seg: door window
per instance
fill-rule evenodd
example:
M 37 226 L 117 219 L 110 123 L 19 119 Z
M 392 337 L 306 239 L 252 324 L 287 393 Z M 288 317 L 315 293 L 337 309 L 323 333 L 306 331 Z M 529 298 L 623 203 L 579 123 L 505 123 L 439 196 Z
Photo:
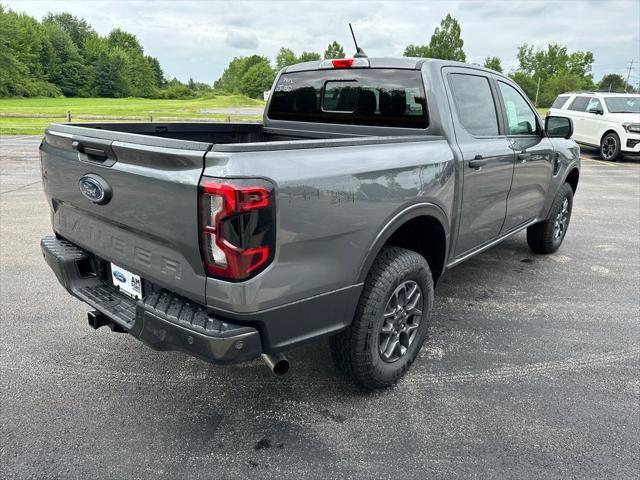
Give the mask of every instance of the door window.
M 519 92 L 511 86 L 503 82 L 498 82 L 499 88 L 502 96 L 502 100 L 504 105 L 508 123 L 507 128 L 508 134 L 513 135 L 534 135 L 538 134 L 538 126 L 536 114 Z
M 558 96 L 552 105 L 551 108 L 558 109 L 560 109 L 566 102 L 569 97 L 567 96 Z
M 591 97 L 583 96 L 578 96 L 573 100 L 568 109 L 570 110 L 584 112 L 587 110 L 587 105 L 589 104 L 590 98 Z
M 591 110 L 592 109 L 597 109 L 602 110 L 602 105 L 599 99 L 598 99 L 594 97 L 590 99 L 586 109 L 587 112 Z
M 483 76 L 456 73 L 449 75 L 450 84 L 459 119 L 463 127 L 471 134 L 477 136 L 493 136 L 498 135 L 498 123 L 495 105 L 488 78 Z

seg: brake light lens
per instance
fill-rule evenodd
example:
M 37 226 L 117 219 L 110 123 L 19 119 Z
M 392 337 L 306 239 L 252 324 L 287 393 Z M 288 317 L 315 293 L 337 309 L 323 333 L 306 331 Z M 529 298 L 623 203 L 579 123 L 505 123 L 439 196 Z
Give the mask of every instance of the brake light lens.
M 333 69 L 356 68 L 366 68 L 370 66 L 368 58 L 360 57 L 355 58 L 329 59 L 321 61 L 319 68 L 322 69 Z
M 275 244 L 275 215 L 273 187 L 270 183 L 262 180 L 224 180 L 204 177 L 200 184 L 200 246 L 203 262 L 209 276 L 235 281 L 245 280 L 263 270 L 273 259 Z
M 352 66 L 354 59 L 350 58 L 346 58 L 342 59 L 333 59 L 331 60 L 333 68 L 348 68 Z

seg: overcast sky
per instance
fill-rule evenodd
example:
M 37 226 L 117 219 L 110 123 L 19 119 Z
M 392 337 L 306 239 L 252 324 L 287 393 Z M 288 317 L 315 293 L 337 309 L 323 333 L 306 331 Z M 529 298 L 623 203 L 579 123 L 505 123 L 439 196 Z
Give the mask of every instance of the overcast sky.
M 499 56 L 507 73 L 515 68 L 517 46 L 525 42 L 542 47 L 551 42 L 568 45 L 569 50 L 591 50 L 595 58 L 593 73 L 596 80 L 609 72 L 625 74 L 630 61 L 635 60 L 630 82 L 638 85 L 640 53 L 640 0 L 610 2 L 573 0 L 561 2 L 532 1 L 358 2 L 292 2 L 270 1 L 254 2 L 112 1 L 23 1 L 1 0 L 4 5 L 40 19 L 48 12 L 68 12 L 85 19 L 101 34 L 107 34 L 111 29 L 119 27 L 136 35 L 147 53 L 157 57 L 167 75 L 185 81 L 189 78 L 209 83 L 217 79 L 232 57 L 258 53 L 274 58 L 280 46 L 287 46 L 299 54 L 303 50 L 323 52 L 329 42 L 338 40 L 349 56 L 354 51 L 347 24 L 352 21 L 360 44 L 369 56 L 401 56 L 406 44 L 427 44 L 434 29 L 448 12 L 460 21 L 467 61 L 481 63 L 486 56 Z

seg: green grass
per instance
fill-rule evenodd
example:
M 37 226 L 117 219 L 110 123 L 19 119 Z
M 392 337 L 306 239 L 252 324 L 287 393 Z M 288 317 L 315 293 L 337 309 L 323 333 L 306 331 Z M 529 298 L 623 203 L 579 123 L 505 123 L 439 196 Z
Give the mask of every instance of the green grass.
M 211 109 L 251 107 L 263 107 L 265 102 L 239 95 L 231 95 L 183 100 L 171 100 L 132 98 L 121 98 L 115 99 L 97 98 L 20 98 L 0 99 L 0 134 L 41 134 L 48 124 L 66 121 L 66 111 L 71 111 L 72 121 L 85 122 L 94 122 L 111 121 L 107 119 L 76 119 L 77 116 L 138 117 L 137 121 L 147 121 L 149 114 L 153 114 L 154 119 L 160 117 L 191 118 L 214 121 L 225 121 L 229 116 L 225 114 L 209 114 L 202 112 Z M 232 121 L 258 121 L 261 117 L 257 115 L 230 115 Z M 9 117 L 1 115 L 24 115 L 24 117 Z M 129 121 L 123 119 L 114 121 Z
M 0 114 L 24 115 L 24 117 L 12 117 L 0 116 L 0 134 L 40 135 L 50 123 L 65 122 L 67 110 L 72 112 L 72 121 L 84 122 L 129 121 L 147 121 L 149 114 L 153 114 L 154 119 L 161 117 L 190 118 L 214 121 L 259 121 L 262 116 L 256 115 L 203 114 L 203 110 L 226 108 L 263 107 L 265 102 L 239 95 L 230 95 L 184 100 L 169 100 L 134 98 L 20 98 L 0 99 Z M 136 119 L 126 120 L 92 119 L 78 119 L 74 117 L 87 115 L 113 117 L 140 117 Z M 539 107 L 538 111 L 543 117 L 548 109 Z M 38 117 L 29 117 L 29 115 L 38 115 Z

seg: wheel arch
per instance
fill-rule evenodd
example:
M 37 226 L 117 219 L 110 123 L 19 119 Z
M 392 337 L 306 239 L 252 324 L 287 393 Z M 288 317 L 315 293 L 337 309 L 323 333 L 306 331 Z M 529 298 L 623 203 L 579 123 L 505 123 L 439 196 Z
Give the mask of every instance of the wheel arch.
M 613 128 L 607 128 L 601 136 L 600 138 L 599 145 L 600 147 L 602 144 L 602 140 L 603 142 L 604 137 L 610 133 L 614 133 L 620 140 L 620 133 L 618 132 Z
M 433 275 L 434 285 L 443 272 L 448 254 L 449 240 L 449 231 L 447 217 L 441 208 L 434 204 L 428 203 L 422 203 L 407 207 L 389 220 L 377 235 L 362 263 L 358 275 L 358 282 L 364 282 L 375 259 L 383 248 L 388 245 L 394 245 L 414 251 L 424 256 L 428 263 Z
M 578 168 L 574 166 L 568 173 L 565 178 L 564 182 L 569 184 L 570 185 L 575 195 L 577 188 L 579 180 L 580 173 Z

